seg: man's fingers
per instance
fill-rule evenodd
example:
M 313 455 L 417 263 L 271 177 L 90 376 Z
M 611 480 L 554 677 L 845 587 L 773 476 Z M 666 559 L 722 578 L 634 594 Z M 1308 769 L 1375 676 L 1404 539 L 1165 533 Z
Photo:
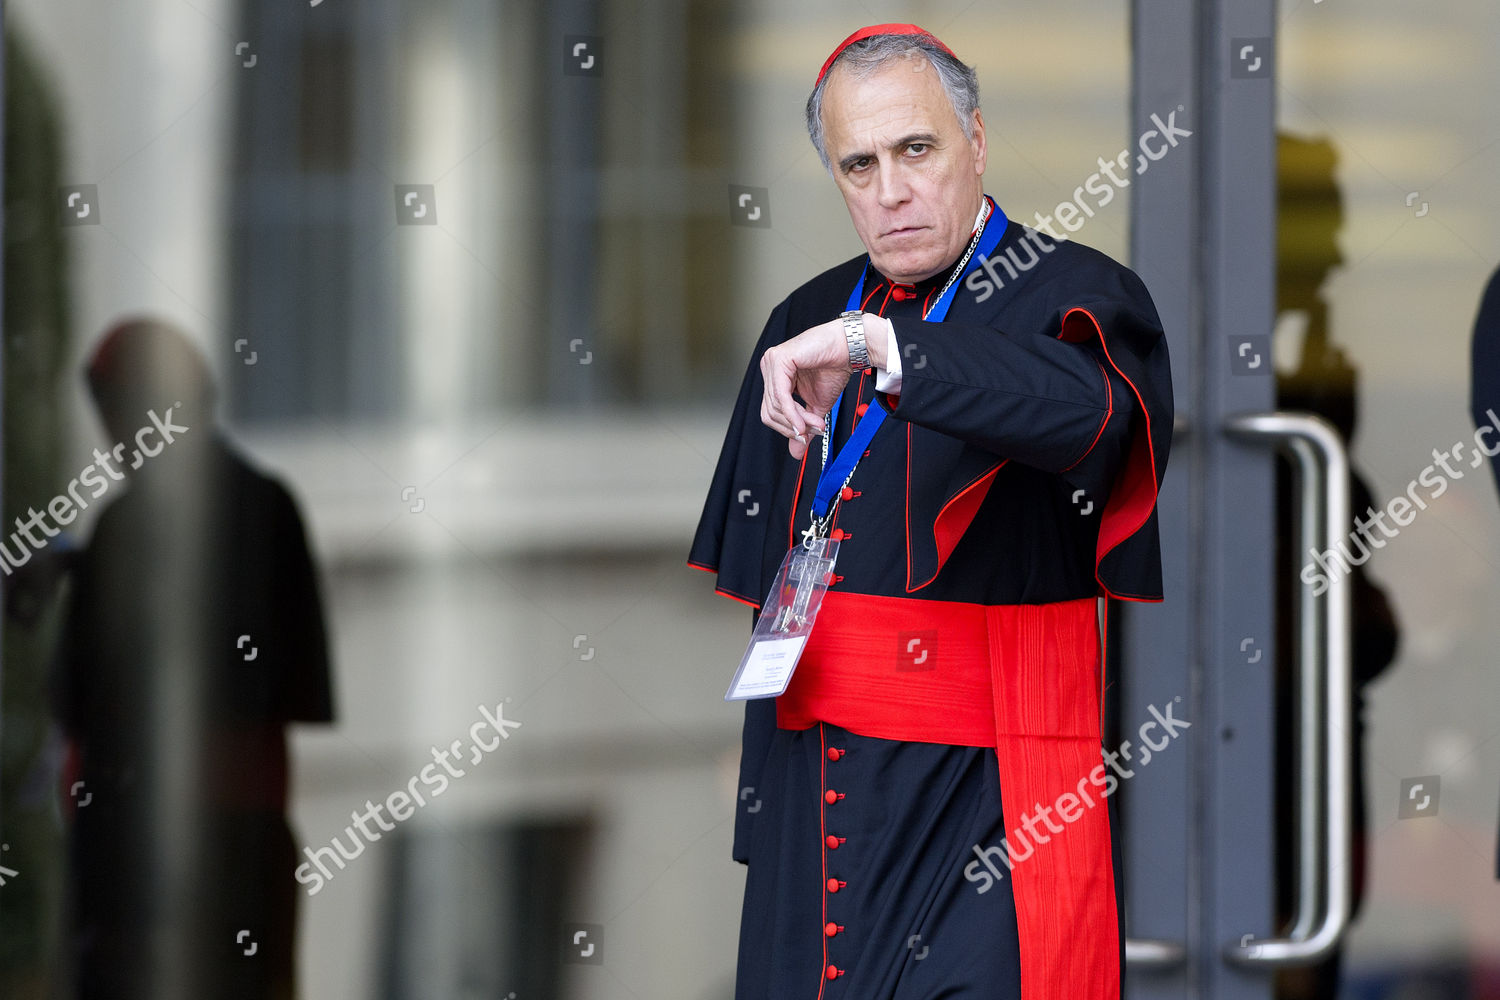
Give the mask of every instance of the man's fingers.
M 823 429 L 822 418 L 800 405 L 791 394 L 796 371 L 780 361 L 778 354 L 768 351 L 762 361 L 762 373 L 765 386 L 761 410 L 761 419 L 764 424 L 789 438 L 808 436 Z
M 789 428 L 791 437 L 801 437 L 805 440 L 810 440 L 824 431 L 824 422 L 817 414 L 801 405 L 793 398 L 788 397 L 783 409 L 778 412 L 778 416 Z
M 801 459 L 816 436 L 826 432 L 825 413 L 848 375 L 839 368 L 831 377 L 813 368 L 800 370 L 789 346 L 806 338 L 808 332 L 787 343 L 770 348 L 762 355 L 760 367 L 764 385 L 761 413 L 762 423 L 789 439 L 789 451 L 794 458 Z M 798 391 L 809 406 L 795 396 Z
M 800 421 L 800 426 L 805 436 L 810 438 L 824 432 L 825 425 L 823 419 L 814 411 L 800 405 L 794 401 L 792 405 L 795 418 Z
M 794 425 L 781 402 L 782 393 L 781 384 L 789 381 L 781 376 L 780 372 L 772 370 L 765 373 L 765 389 L 762 400 L 761 417 L 763 423 L 785 436 L 795 436 L 801 432 L 801 428 Z
M 786 437 L 793 439 L 800 437 L 807 440 L 823 432 L 823 421 L 814 414 L 791 401 L 788 409 L 777 409 L 769 399 L 763 399 L 761 411 L 762 423 Z
M 786 437 L 793 438 L 807 434 L 804 426 L 798 422 L 794 416 L 781 409 L 777 408 L 771 399 L 767 398 L 762 401 L 761 416 L 762 423 Z

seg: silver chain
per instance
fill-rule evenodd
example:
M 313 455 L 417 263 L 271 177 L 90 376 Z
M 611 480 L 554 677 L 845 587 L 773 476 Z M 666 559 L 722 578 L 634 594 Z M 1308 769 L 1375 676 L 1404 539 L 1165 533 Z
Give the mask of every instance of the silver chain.
M 804 545 L 810 548 L 813 540 L 824 537 L 842 499 L 842 493 L 849 485 L 858 466 L 858 461 L 851 468 L 840 488 L 834 495 L 827 514 L 821 520 L 814 515 L 810 526 L 804 533 Z M 829 456 L 829 440 L 834 428 L 828 427 L 822 437 L 822 458 L 821 469 L 826 469 Z
M 968 262 L 977 248 L 985 225 L 991 213 L 989 199 L 985 198 L 982 204 L 982 211 L 980 220 L 966 251 L 931 307 L 926 310 L 923 317 L 924 321 L 963 272 Z

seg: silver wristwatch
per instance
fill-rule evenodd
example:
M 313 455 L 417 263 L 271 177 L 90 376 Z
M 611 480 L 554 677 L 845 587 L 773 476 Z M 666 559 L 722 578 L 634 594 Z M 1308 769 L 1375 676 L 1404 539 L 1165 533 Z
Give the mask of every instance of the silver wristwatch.
M 870 366 L 870 362 L 864 330 L 863 313 L 855 309 L 841 313 L 849 354 L 849 367 L 852 372 L 862 371 Z

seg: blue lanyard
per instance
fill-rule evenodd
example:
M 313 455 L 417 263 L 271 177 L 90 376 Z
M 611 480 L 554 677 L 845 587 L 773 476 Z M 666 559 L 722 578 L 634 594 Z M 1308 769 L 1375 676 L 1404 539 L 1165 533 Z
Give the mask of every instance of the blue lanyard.
M 820 521 L 826 517 L 835 496 L 843 485 L 886 417 L 884 408 L 876 406 L 867 410 L 866 416 L 860 420 L 833 460 L 822 469 L 814 497 L 813 506 L 813 516 Z M 826 433 L 831 434 L 837 423 L 840 400 L 836 400 L 830 413 Z
M 819 522 L 827 517 L 834 499 L 868 446 L 887 415 L 884 407 L 876 406 L 868 410 L 834 458 L 822 468 L 813 501 L 812 514 Z M 979 240 L 961 275 L 951 283 L 923 317 L 926 322 L 941 322 L 946 316 L 959 288 L 966 276 L 994 251 L 1007 227 L 1007 217 L 997 204 L 991 200 L 991 211 Z M 846 311 L 857 311 L 861 309 L 864 285 L 869 265 L 868 258 L 846 306 Z M 825 433 L 832 434 L 837 423 L 842 394 L 832 407 Z

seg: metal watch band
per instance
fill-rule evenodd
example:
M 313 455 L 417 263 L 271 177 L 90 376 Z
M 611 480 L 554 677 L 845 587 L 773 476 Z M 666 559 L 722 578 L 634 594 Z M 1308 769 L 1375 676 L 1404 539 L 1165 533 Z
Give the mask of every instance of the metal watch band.
M 864 370 L 870 366 L 870 362 L 864 330 L 862 311 L 851 310 L 841 313 L 848 349 L 850 370 L 855 372 Z

